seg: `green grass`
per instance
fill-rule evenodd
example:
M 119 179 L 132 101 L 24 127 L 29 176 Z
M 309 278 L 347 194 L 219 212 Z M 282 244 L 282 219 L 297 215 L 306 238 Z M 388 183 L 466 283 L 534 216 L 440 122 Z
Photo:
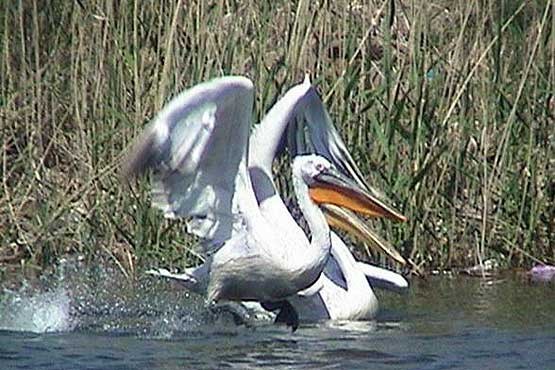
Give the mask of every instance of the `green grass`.
M 381 234 L 423 269 L 463 267 L 494 258 L 501 267 L 529 266 L 537 262 L 555 263 L 555 4 L 551 1 L 507 1 L 473 2 L 464 1 L 280 2 L 275 3 L 186 1 L 51 1 L 46 5 L 32 1 L 4 1 L 0 6 L 0 117 L 1 121 L 0 272 L 16 266 L 39 270 L 68 254 L 80 255 L 89 261 L 112 260 L 127 274 L 155 264 L 182 267 L 196 257 L 193 240 L 182 232 L 183 223 L 165 220 L 149 206 L 146 182 L 132 188 L 118 181 L 118 161 L 122 151 L 168 99 L 193 84 L 227 73 L 250 76 L 256 87 L 255 117 L 256 121 L 285 91 L 309 71 L 346 143 L 372 184 L 384 191 L 410 219 L 403 225 L 376 222 Z

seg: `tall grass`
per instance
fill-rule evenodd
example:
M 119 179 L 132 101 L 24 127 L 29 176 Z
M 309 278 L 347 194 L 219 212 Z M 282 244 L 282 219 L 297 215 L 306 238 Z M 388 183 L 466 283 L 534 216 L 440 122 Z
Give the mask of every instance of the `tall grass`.
M 287 88 L 310 73 L 354 157 L 374 185 L 384 191 L 411 220 L 405 225 L 375 224 L 382 234 L 423 269 L 474 265 L 493 258 L 501 267 L 528 266 L 539 261 L 555 262 L 555 3 L 551 1 L 372 1 L 222 2 L 171 0 L 158 2 L 126 1 L 13 1 L 0 4 L 0 114 L 1 120 L 0 271 L 15 265 L 39 269 L 70 253 L 92 261 L 109 258 L 131 276 L 137 267 L 159 264 L 182 267 L 196 257 L 192 239 L 182 233 L 183 223 L 167 221 L 149 207 L 146 182 L 132 188 L 117 181 L 118 156 L 168 98 L 195 83 L 226 74 L 245 74 L 254 81 L 257 93 L 254 116 L 256 121 Z

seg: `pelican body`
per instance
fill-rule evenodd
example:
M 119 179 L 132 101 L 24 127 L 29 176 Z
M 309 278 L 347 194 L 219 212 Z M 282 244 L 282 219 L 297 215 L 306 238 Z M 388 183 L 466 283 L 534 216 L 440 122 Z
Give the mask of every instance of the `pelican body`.
M 328 224 L 321 210 L 310 196 L 310 192 L 320 188 L 328 193 L 317 201 L 324 204 L 327 198 L 350 199 L 345 206 L 354 210 L 370 210 L 373 199 L 354 182 L 336 170 L 327 159 L 317 156 L 304 156 L 295 159 L 293 166 L 294 187 L 299 205 L 310 228 L 311 241 L 302 233 L 284 233 L 282 228 L 275 228 L 276 221 L 284 214 L 275 214 L 270 221 L 262 213 L 254 192 L 250 174 L 247 170 L 250 121 L 253 99 L 253 84 L 245 77 L 224 77 L 192 87 L 170 101 L 136 141 L 124 160 L 123 177 L 130 178 L 152 171 L 153 205 L 163 211 L 166 217 L 187 217 L 187 231 L 204 239 L 205 264 L 183 275 L 183 280 L 195 290 L 201 290 L 206 286 L 208 300 L 217 302 L 223 300 L 242 301 L 279 302 L 314 284 L 318 279 L 328 260 L 332 243 Z
M 361 188 L 368 189 L 359 171 L 334 127 L 319 97 L 306 78 L 304 83 L 295 86 L 284 95 L 255 128 L 250 138 L 248 170 L 261 214 L 287 242 L 293 243 L 304 238 L 304 233 L 289 213 L 275 186 L 272 174 L 272 163 L 278 155 L 280 145 L 287 133 L 289 140 L 289 150 L 293 156 L 312 151 L 324 156 L 344 173 L 357 182 Z M 331 232 L 331 244 L 330 255 L 323 273 L 311 287 L 280 301 L 262 301 L 265 308 L 279 311 L 277 321 L 293 322 L 296 318 L 302 321 L 312 321 L 326 319 L 370 319 L 376 314 L 378 303 L 371 286 L 403 292 L 409 285 L 402 276 L 393 272 L 355 260 L 348 248 L 335 233 Z M 331 225 L 345 229 L 384 251 L 397 262 L 404 263 L 404 259 L 375 234 L 363 223 L 346 210 L 331 204 L 319 204 L 325 209 L 327 218 Z M 206 289 L 206 285 L 213 280 L 210 276 L 210 264 L 206 263 L 197 267 L 189 268 L 183 274 L 173 274 L 164 269 L 153 270 L 149 273 L 178 281 L 188 289 L 202 294 Z M 372 217 L 383 216 L 402 222 L 405 218 L 373 195 L 367 209 L 357 208 Z M 318 203 L 333 198 L 326 187 L 308 189 L 309 196 Z M 306 144 L 301 136 L 303 132 L 309 132 Z M 253 276 L 268 273 L 264 270 L 254 272 Z M 339 195 L 340 199 L 346 202 L 349 197 Z M 306 243 L 300 243 L 299 248 L 306 247 Z M 246 271 L 241 267 L 236 271 Z M 241 284 L 241 290 L 247 285 Z

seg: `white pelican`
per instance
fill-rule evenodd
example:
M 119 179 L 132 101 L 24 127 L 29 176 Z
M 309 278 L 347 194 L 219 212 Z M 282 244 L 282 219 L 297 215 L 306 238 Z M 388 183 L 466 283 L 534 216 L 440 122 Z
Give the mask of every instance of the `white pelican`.
M 256 128 L 250 138 L 249 171 L 262 216 L 271 223 L 273 228 L 293 242 L 305 238 L 304 233 L 291 216 L 279 195 L 272 179 L 272 164 L 287 127 L 294 131 L 305 130 L 299 125 L 293 125 L 295 119 L 306 123 L 310 132 L 309 140 L 318 153 L 326 156 L 339 167 L 363 184 L 362 176 L 332 124 L 319 96 L 306 78 L 305 82 L 289 90 L 276 104 Z M 377 310 L 377 301 L 367 279 L 385 288 L 402 290 L 407 287 L 407 282 L 403 277 L 390 271 L 355 261 L 349 250 L 336 234 L 332 233 L 332 259 L 327 263 L 326 273 L 313 288 L 289 299 L 295 310 L 283 302 L 266 303 L 265 307 L 282 308 L 278 321 L 282 321 L 288 314 L 295 316 L 295 311 L 299 312 L 301 320 L 334 319 L 360 319 L 371 318 Z M 204 264 L 199 267 L 187 269 L 184 274 L 173 274 L 163 269 L 152 271 L 155 275 L 167 277 L 178 281 L 189 289 L 201 293 L 205 290 L 208 282 L 209 264 Z M 370 238 L 396 260 L 403 261 L 402 257 L 379 239 L 363 224 L 337 207 L 329 206 L 328 212 L 334 214 L 335 223 L 345 227 L 351 221 L 350 231 L 362 233 L 364 238 Z M 370 215 L 383 215 L 401 221 L 403 216 L 385 205 L 379 199 L 374 197 Z M 313 187 L 312 192 L 321 201 L 321 197 L 330 199 L 327 190 L 321 188 L 317 193 Z M 302 150 L 301 143 L 297 142 L 295 151 Z M 285 321 L 294 321 L 293 317 Z
M 290 89 L 272 108 L 256 128 L 251 137 L 249 168 L 262 215 L 269 220 L 273 220 L 274 227 L 283 232 L 299 234 L 304 233 L 289 213 L 282 199 L 278 194 L 272 175 L 272 163 L 277 154 L 279 145 L 288 127 L 290 139 L 289 148 L 293 156 L 310 150 L 326 157 L 345 172 L 355 179 L 362 188 L 369 189 L 356 165 L 334 127 L 324 106 L 317 93 L 306 77 L 304 82 Z M 281 308 L 277 321 L 290 322 L 289 315 L 298 315 L 299 321 L 313 321 L 325 319 L 369 319 L 374 317 L 378 308 L 377 299 L 368 280 L 380 287 L 398 291 L 408 288 L 408 282 L 400 275 L 390 271 L 356 261 L 348 248 L 337 234 L 332 231 L 331 236 L 332 245 L 330 258 L 322 275 L 314 286 L 287 299 L 288 304 L 281 302 L 263 305 L 267 308 L 272 309 Z M 341 227 L 361 236 L 363 240 L 368 240 L 398 262 L 405 264 L 404 259 L 392 248 L 379 238 L 353 214 L 333 205 L 324 205 L 330 224 Z M 384 203 L 376 196 L 372 196 L 374 207 L 368 212 L 361 211 L 372 216 L 382 216 L 398 221 L 406 221 L 405 217 Z M 319 203 L 330 202 L 326 188 L 310 189 L 312 199 Z M 309 138 L 304 137 L 307 130 Z
M 247 169 L 248 157 L 247 152 L 253 96 L 253 87 L 251 81 L 242 77 L 223 77 L 193 87 L 170 101 L 138 139 L 124 161 L 123 176 L 128 178 L 138 175 L 149 169 L 153 170 L 153 205 L 161 209 L 167 217 L 188 217 L 188 231 L 204 238 L 207 258 L 203 268 L 209 276 L 207 283 L 207 295 L 209 302 L 222 300 L 272 302 L 280 301 L 312 285 L 319 277 L 329 257 L 331 242 L 329 227 L 322 212 L 309 196 L 309 189 L 323 189 L 319 202 L 324 203 L 327 198 L 339 197 L 332 202 L 356 210 L 375 212 L 374 199 L 354 182 L 335 170 L 328 160 L 318 156 L 303 156 L 295 158 L 293 165 L 293 183 L 298 202 L 312 234 L 310 243 L 304 234 L 288 233 L 276 228 L 274 221 L 284 215 L 273 215 L 271 222 L 261 214 Z M 191 274 L 190 279 L 195 282 L 195 276 Z

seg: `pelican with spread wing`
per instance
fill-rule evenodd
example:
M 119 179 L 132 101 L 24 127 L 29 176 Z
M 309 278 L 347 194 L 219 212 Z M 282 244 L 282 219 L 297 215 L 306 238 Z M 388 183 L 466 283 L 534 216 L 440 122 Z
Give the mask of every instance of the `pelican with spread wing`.
M 282 228 L 275 228 L 275 221 L 284 215 L 275 213 L 269 221 L 262 213 L 256 198 L 250 174 L 247 170 L 249 137 L 253 99 L 253 85 L 248 79 L 241 77 L 223 77 L 191 88 L 170 101 L 145 130 L 127 155 L 124 163 L 123 174 L 127 179 L 152 170 L 153 205 L 162 210 L 167 217 L 187 217 L 188 232 L 204 238 L 205 264 L 194 272 L 203 272 L 209 301 L 231 300 L 240 301 L 279 302 L 315 284 L 329 258 L 331 243 L 329 227 L 321 210 L 310 196 L 310 192 L 322 189 L 317 203 L 327 202 L 359 211 L 376 212 L 375 199 L 354 182 L 334 169 L 331 163 L 323 157 L 311 155 L 296 157 L 293 164 L 293 184 L 298 203 L 310 229 L 311 239 L 297 232 L 288 233 Z M 194 283 L 200 283 L 194 273 L 187 277 Z
M 278 102 L 255 129 L 250 139 L 248 163 L 249 174 L 261 214 L 274 230 L 299 248 L 308 247 L 307 243 L 295 242 L 306 238 L 303 231 L 289 213 L 276 188 L 272 176 L 272 165 L 287 130 L 295 137 L 294 145 L 290 145 L 290 150 L 295 156 L 308 151 L 298 133 L 307 131 L 313 151 L 326 157 L 336 166 L 367 188 L 361 175 L 332 124 L 319 96 L 306 78 L 305 82 L 291 89 Z M 372 317 L 377 308 L 377 301 L 369 283 L 391 289 L 401 290 L 407 287 L 406 279 L 396 273 L 356 261 L 338 235 L 331 233 L 331 257 L 327 264 L 326 273 L 309 289 L 280 302 L 265 302 L 266 307 L 281 309 L 281 316 L 299 312 L 301 320 L 308 320 L 332 318 L 357 319 Z M 337 206 L 322 204 L 326 209 L 330 221 L 360 235 L 382 249 L 397 261 L 404 262 L 401 256 L 373 233 L 358 219 Z M 210 280 L 210 262 L 197 267 L 188 269 L 182 274 L 173 274 L 162 268 L 151 273 L 178 281 L 189 289 L 200 293 L 204 292 Z M 381 201 L 378 197 L 366 194 L 372 201 L 371 206 L 363 209 L 351 204 L 359 210 L 374 216 L 380 215 L 402 221 L 404 217 Z M 309 194 L 322 203 L 329 201 L 336 204 L 348 201 L 347 197 L 331 193 L 329 187 L 311 187 Z M 289 303 L 294 304 L 294 310 Z

